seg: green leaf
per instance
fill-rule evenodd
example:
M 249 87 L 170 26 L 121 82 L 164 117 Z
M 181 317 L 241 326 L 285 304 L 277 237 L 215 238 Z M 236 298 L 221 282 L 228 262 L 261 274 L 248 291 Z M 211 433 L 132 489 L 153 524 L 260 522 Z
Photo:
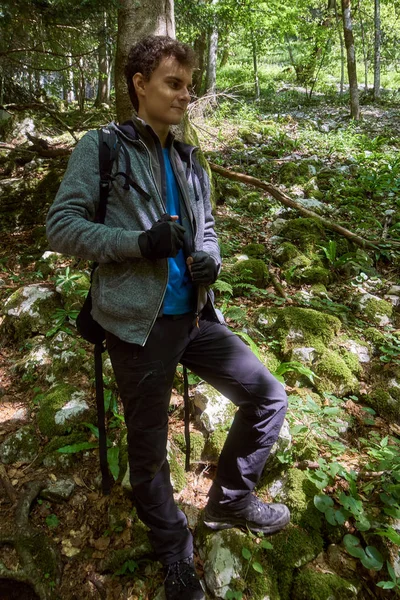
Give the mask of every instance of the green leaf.
M 55 514 L 51 514 L 47 516 L 45 520 L 48 527 L 52 529 L 57 528 L 60 522 L 58 518 Z
M 392 541 L 396 545 L 400 546 L 400 534 L 399 534 L 391 527 L 390 527 L 386 530 L 376 530 L 378 531 L 374 532 L 383 537 L 386 537 Z
M 377 586 L 383 589 L 392 589 L 396 587 L 396 582 L 390 581 L 382 581 L 377 583 Z
M 321 494 L 319 495 L 315 495 L 314 498 L 314 504 L 317 509 L 321 512 L 325 513 L 325 512 L 328 508 L 332 508 L 334 506 L 334 502 L 332 498 L 329 496 L 325 494 Z
M 396 519 L 400 519 L 400 509 L 397 505 L 397 507 L 388 507 L 390 508 L 385 507 L 383 510 L 384 513 Z
M 347 516 L 343 513 L 341 509 L 335 511 L 335 518 L 337 522 L 339 525 L 343 525 L 345 522 L 347 518 Z
M 61 453 L 71 454 L 81 452 L 81 451 L 96 448 L 98 447 L 98 443 L 94 442 L 83 442 L 79 443 L 66 446 L 63 447 L 58 449 L 57 451 Z
M 264 538 L 260 544 L 262 548 L 267 550 L 272 549 L 274 548 L 272 544 L 266 540 Z
M 99 438 L 99 432 L 98 427 L 95 426 L 91 423 L 83 422 L 85 423 L 81 423 L 85 426 L 90 430 L 97 439 Z
M 336 515 L 337 510 L 336 512 L 333 508 L 328 508 L 325 512 L 325 517 L 328 522 L 329 523 L 333 526 L 337 526 Z
M 252 351 L 261 362 L 261 359 L 258 347 L 256 344 L 248 334 L 244 332 L 241 332 L 235 331 L 236 335 L 237 335 L 246 341 L 250 347 Z
M 113 446 L 110 448 L 108 448 L 107 453 L 107 459 L 111 474 L 113 475 L 115 481 L 116 479 L 117 481 L 119 474 L 119 452 L 120 450 L 118 446 Z
M 392 580 L 396 582 L 397 579 L 396 576 L 395 572 L 392 566 L 388 560 L 387 562 L 387 568 L 390 576 Z
M 362 532 L 364 531 L 368 531 L 371 527 L 371 525 L 368 519 L 363 515 L 358 519 L 357 518 L 355 523 L 358 530 Z
M 343 539 L 344 545 L 348 553 L 352 556 L 360 559 L 365 557 L 365 553 L 364 549 L 360 545 L 360 540 L 356 537 L 350 534 L 346 534 Z
M 382 568 L 383 564 L 383 558 L 380 552 L 375 547 L 371 546 L 367 546 L 365 550 L 365 556 L 361 557 L 361 561 L 364 567 L 374 570 L 378 571 Z
M 252 555 L 252 553 L 247 548 L 243 547 L 242 550 L 242 555 L 245 560 L 250 560 Z
M 263 569 L 262 565 L 258 562 L 254 562 L 252 563 L 252 567 L 256 572 L 260 573 L 263 573 Z

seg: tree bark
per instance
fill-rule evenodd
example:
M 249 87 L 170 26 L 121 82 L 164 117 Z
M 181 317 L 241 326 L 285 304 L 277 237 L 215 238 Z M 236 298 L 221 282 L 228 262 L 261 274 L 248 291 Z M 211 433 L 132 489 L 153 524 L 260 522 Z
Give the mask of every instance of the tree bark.
M 198 69 L 195 70 L 193 74 L 193 88 L 198 97 L 201 93 L 205 69 L 205 56 L 207 48 L 207 39 L 206 32 L 203 31 L 199 37 L 195 41 L 193 45 L 194 50 L 198 58 Z
M 254 74 L 255 94 L 255 98 L 258 102 L 260 99 L 260 90 L 258 74 L 257 53 L 257 46 L 254 34 L 252 36 L 252 44 L 253 66 Z
M 327 228 L 338 233 L 363 248 L 377 249 L 377 245 L 369 241 L 362 238 L 354 233 L 306 208 L 296 202 L 276 187 L 271 184 L 265 182 L 254 177 L 231 171 L 221 166 L 209 163 L 211 170 L 222 176 L 232 180 L 238 181 L 265 190 L 274 198 L 283 204 L 298 211 L 305 216 L 317 219 Z
M 366 45 L 365 35 L 365 31 L 362 16 L 360 13 L 360 24 L 362 40 L 362 44 L 364 63 L 364 86 L 365 92 L 368 92 L 368 55 Z
M 107 103 L 109 99 L 108 74 L 107 37 L 107 13 L 104 11 L 102 26 L 99 31 L 98 64 L 98 85 L 97 94 L 95 102 L 95 106 L 99 106 L 103 103 Z
M 380 0 L 375 0 L 374 5 L 374 100 L 378 100 L 380 96 L 380 62 L 381 40 L 381 31 L 380 8 Z
M 209 37 L 208 54 L 207 70 L 206 81 L 206 93 L 211 96 L 215 97 L 216 85 L 216 72 L 217 62 L 218 40 L 218 30 L 216 22 L 216 19 L 214 19 L 213 27 L 210 31 Z M 212 0 L 212 4 L 215 6 L 219 0 Z
M 118 122 L 123 122 L 131 117 L 133 108 L 128 94 L 124 71 L 130 48 L 140 39 L 147 35 L 166 35 L 175 38 L 174 5 L 173 0 L 143 0 L 139 2 L 132 0 L 120 0 L 118 14 L 118 29 L 115 74 L 116 105 Z
M 336 24 L 337 26 L 340 44 L 341 63 L 341 67 L 340 90 L 340 96 L 342 96 L 344 91 L 344 65 L 345 61 L 344 54 L 344 43 L 341 26 L 337 9 L 337 3 L 335 2 L 334 4 Z
M 343 17 L 344 37 L 347 54 L 347 61 L 348 75 L 350 91 L 351 117 L 355 120 L 360 120 L 360 112 L 358 88 L 356 62 L 354 39 L 352 28 L 351 7 L 351 0 L 341 0 Z

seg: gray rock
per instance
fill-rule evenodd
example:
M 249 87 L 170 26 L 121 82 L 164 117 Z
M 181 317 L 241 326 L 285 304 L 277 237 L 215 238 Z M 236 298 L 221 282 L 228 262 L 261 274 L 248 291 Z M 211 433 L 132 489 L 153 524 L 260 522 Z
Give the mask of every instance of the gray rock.
M 352 340 L 351 340 L 347 343 L 347 347 L 349 351 L 357 356 L 361 364 L 362 363 L 369 363 L 371 359 L 370 358 L 369 350 L 367 346 L 359 344 L 356 342 Z
M 280 232 L 287 223 L 286 219 L 280 218 L 275 219 L 272 223 L 271 222 L 268 228 L 269 230 L 272 234 L 276 234 L 280 233 Z
M 400 305 L 400 296 L 388 294 L 384 296 L 384 299 L 391 303 L 394 307 L 396 307 Z
M 4 286 L 6 284 L 5 280 L 1 279 L 0 280 L 0 287 Z
M 64 425 L 69 422 L 76 420 L 76 417 L 80 416 L 86 412 L 89 411 L 89 407 L 86 401 L 84 400 L 85 394 L 84 392 L 75 392 L 72 396 L 70 401 L 65 404 L 62 408 L 55 413 L 54 420 L 57 425 Z
M 274 457 L 278 452 L 282 452 L 290 447 L 292 442 L 292 437 L 290 433 L 290 427 L 288 423 L 285 419 L 279 433 L 277 441 L 275 442 L 270 451 L 270 458 Z M 267 463 L 267 468 L 270 468 L 270 464 Z
M 46 499 L 55 502 L 60 502 L 68 500 L 74 492 L 76 485 L 73 479 L 64 479 L 50 484 L 41 492 L 41 496 Z
M 292 349 L 292 354 L 291 359 L 302 363 L 303 364 L 308 364 L 312 363 L 315 357 L 316 349 L 312 347 L 301 347 Z
M 300 204 L 304 207 L 317 213 L 324 213 L 331 212 L 331 209 L 332 210 L 330 206 L 316 199 L 312 198 L 305 198 L 301 199 L 301 198 L 297 200 L 299 204 Z
M 388 292 L 389 295 L 395 295 L 400 296 L 400 286 L 396 285 L 392 285 Z
M 0 446 L 0 459 L 4 464 L 21 463 L 28 463 L 34 460 L 38 453 L 39 449 L 39 443 L 35 433 L 28 425 L 20 428 L 17 432 L 11 434 Z
M 195 388 L 194 403 L 195 407 L 198 408 L 201 414 L 198 419 L 205 429 L 210 433 L 218 427 L 222 427 L 230 425 L 236 410 L 233 404 L 224 396 L 207 383 L 201 383 Z
M 230 533 L 219 532 L 214 534 L 207 544 L 207 553 L 204 563 L 204 576 L 208 589 L 212 590 L 216 598 L 225 598 L 228 591 L 233 580 L 238 579 L 241 575 L 241 560 L 233 554 L 226 539 L 225 539 Z M 246 539 L 246 535 L 242 532 L 235 531 L 235 536 L 242 536 L 244 546 Z

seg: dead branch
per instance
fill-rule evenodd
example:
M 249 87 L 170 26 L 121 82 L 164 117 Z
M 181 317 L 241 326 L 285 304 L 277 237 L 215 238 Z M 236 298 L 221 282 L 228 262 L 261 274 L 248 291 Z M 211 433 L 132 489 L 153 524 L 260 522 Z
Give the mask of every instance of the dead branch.
M 335 223 L 300 205 L 276 187 L 270 184 L 251 176 L 229 170 L 213 163 L 209 163 L 211 170 L 220 175 L 229 179 L 250 185 L 264 190 L 277 200 L 286 206 L 296 210 L 307 217 L 319 220 L 325 227 L 338 233 L 356 244 L 362 248 L 377 249 L 377 245 L 359 236 L 347 229 Z

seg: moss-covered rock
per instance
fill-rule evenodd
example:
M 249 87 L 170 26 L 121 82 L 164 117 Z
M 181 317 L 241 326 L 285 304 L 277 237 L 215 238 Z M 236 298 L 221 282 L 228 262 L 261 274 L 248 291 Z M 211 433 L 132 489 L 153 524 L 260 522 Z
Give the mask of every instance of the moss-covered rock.
M 57 308 L 61 307 L 60 300 L 57 294 L 49 288 L 39 284 L 33 284 L 18 289 L 6 300 L 3 310 L 5 317 L 0 329 L 0 336 L 6 340 L 16 342 L 23 342 L 32 335 L 45 334 L 52 327 L 52 316 Z
M 258 288 L 263 288 L 268 280 L 268 272 L 265 263 L 259 259 L 251 258 L 251 259 L 239 261 L 232 266 L 232 274 L 238 283 L 234 285 L 237 289 L 236 293 L 241 291 L 241 289 L 237 284 L 246 284 L 251 284 Z
M 212 463 L 217 464 L 223 447 L 226 440 L 228 434 L 227 430 L 219 428 L 210 433 L 207 438 L 202 454 L 202 459 Z
M 39 441 L 35 432 L 31 426 L 23 426 L 14 433 L 11 434 L 0 446 L 0 460 L 5 464 L 11 464 L 17 462 L 25 463 L 28 462 L 32 462 L 37 455 L 39 450 Z
M 291 596 L 291 600 L 356 600 L 358 596 L 358 592 L 357 588 L 353 583 L 342 578 L 335 574 L 318 571 L 310 567 L 304 567 L 294 578 Z
M 296 525 L 289 525 L 285 529 L 268 539 L 274 548 L 268 552 L 268 558 L 276 573 L 278 578 L 278 586 L 281 600 L 291 600 L 291 593 L 294 571 L 311 561 L 322 551 L 323 545 L 323 540 L 320 534 L 316 530 L 307 531 Z
M 293 281 L 295 281 L 310 284 L 319 284 L 328 285 L 331 280 L 332 276 L 331 271 L 321 266 L 310 266 L 303 269 L 296 270 L 293 276 Z
M 376 388 L 372 393 L 366 396 L 363 396 L 363 401 L 370 406 L 381 416 L 398 423 L 400 419 L 400 400 L 392 396 L 386 389 Z
M 308 530 L 320 530 L 322 523 L 322 514 L 314 505 L 314 496 L 319 493 L 317 488 L 308 478 L 305 471 L 293 468 L 288 471 L 285 477 L 283 489 L 279 497 L 289 508 L 291 512 L 291 522 Z
M 174 492 L 180 492 L 186 487 L 187 483 L 184 465 L 185 463 L 185 457 L 184 453 L 180 451 L 178 447 L 168 442 L 167 447 L 167 456 L 170 467 L 170 472 L 171 482 Z
M 270 352 L 265 352 L 260 354 L 260 358 L 263 363 L 271 373 L 275 373 L 279 366 L 281 362 L 279 359 L 274 353 Z
M 68 433 L 72 427 L 84 421 L 95 421 L 95 412 L 90 409 L 85 399 L 86 395 L 85 393 L 68 384 L 59 384 L 50 388 L 48 392 L 41 397 L 39 410 L 37 414 L 37 420 L 38 426 L 42 434 L 49 437 Z
M 253 243 L 246 245 L 242 250 L 242 252 L 252 258 L 261 258 L 265 255 L 266 251 L 266 247 L 262 244 Z
M 313 365 L 313 370 L 319 376 L 315 384 L 318 392 L 321 393 L 327 392 L 342 396 L 352 392 L 356 392 L 359 387 L 359 382 L 350 369 L 341 355 L 337 352 L 333 350 L 326 350 Z
M 301 250 L 307 252 L 313 252 L 321 242 L 321 241 L 325 239 L 325 229 L 321 222 L 316 219 L 310 218 L 299 218 L 289 220 L 281 230 L 280 235 L 292 242 Z
M 275 249 L 274 254 L 274 258 L 278 264 L 283 265 L 289 261 L 290 261 L 302 254 L 296 246 L 290 242 L 285 242 L 280 245 Z
M 275 324 L 279 316 L 279 309 L 272 307 L 262 307 L 255 310 L 253 314 L 253 321 L 255 326 L 264 332 L 268 332 Z
M 288 307 L 279 310 L 277 313 L 277 320 L 272 328 L 273 332 L 280 343 L 283 353 L 288 354 L 292 348 L 303 346 L 316 348 L 319 351 L 324 351 L 326 346 L 330 344 L 334 338 L 339 333 L 341 326 L 341 322 L 337 317 L 319 312 L 315 310 L 295 307 Z
M 363 294 L 358 301 L 359 307 L 365 317 L 371 322 L 381 326 L 389 324 L 393 313 L 393 307 L 391 303 L 370 294 Z
M 207 432 L 211 432 L 218 428 L 222 428 L 230 426 L 236 411 L 235 405 L 209 384 L 205 383 L 201 383 L 195 388 L 194 400 L 194 404 L 198 422 L 205 428 Z
M 197 462 L 201 460 L 201 459 L 205 444 L 205 440 L 204 435 L 200 432 L 190 432 L 190 460 Z M 186 446 L 185 437 L 183 433 L 178 433 L 173 435 L 173 440 L 175 444 L 179 449 L 182 453 L 186 454 Z

